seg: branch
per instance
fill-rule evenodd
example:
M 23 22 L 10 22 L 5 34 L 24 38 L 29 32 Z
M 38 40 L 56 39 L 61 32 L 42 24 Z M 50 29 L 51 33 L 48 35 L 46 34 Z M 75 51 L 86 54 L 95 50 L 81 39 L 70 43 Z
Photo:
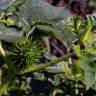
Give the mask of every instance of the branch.
M 2 48 L 1 41 L 0 42 L 0 56 L 2 56 L 4 58 L 6 55 L 4 49 Z
M 40 71 L 46 68 L 47 67 L 55 65 L 59 62 L 67 59 L 74 55 L 74 53 L 69 53 L 71 54 L 65 55 L 59 58 L 48 63 L 37 65 L 33 67 L 30 67 L 30 70 L 29 68 L 25 69 L 21 72 L 18 74 L 24 74 L 30 72 L 35 72 Z

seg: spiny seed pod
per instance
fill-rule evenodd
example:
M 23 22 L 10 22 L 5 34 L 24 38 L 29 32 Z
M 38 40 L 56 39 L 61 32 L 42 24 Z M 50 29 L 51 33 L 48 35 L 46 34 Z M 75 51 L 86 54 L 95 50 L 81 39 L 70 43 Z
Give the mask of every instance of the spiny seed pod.
M 11 52 L 10 51 L 10 55 L 9 58 L 14 65 L 17 71 L 21 71 L 30 67 L 32 67 L 32 65 L 38 63 L 38 61 L 41 57 L 42 51 L 41 53 L 40 47 L 37 43 L 37 42 L 32 40 L 32 39 L 27 38 L 23 38 L 17 41 L 16 42 L 15 46 Z

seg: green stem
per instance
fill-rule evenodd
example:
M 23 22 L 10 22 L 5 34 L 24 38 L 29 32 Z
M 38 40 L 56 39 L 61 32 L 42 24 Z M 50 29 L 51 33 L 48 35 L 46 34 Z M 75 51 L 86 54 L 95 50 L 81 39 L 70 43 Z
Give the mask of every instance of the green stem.
M 7 82 L 1 85 L 0 86 L 0 96 L 2 96 L 5 91 L 7 90 L 9 83 L 10 82 Z
M 2 46 L 0 41 L 0 57 L 1 55 L 4 59 L 6 55 L 4 49 L 3 50 Z
M 27 35 L 26 37 L 28 38 L 30 35 L 31 34 L 33 33 L 36 27 L 34 26 Z
M 9 70 L 7 75 L 6 78 L 3 79 L 6 81 L 2 82 L 2 84 L 0 86 L 0 96 L 2 96 L 8 89 L 9 84 L 11 83 L 14 77 L 14 73 L 12 74 L 13 73 Z
M 14 78 L 16 74 L 15 73 L 15 69 L 13 65 L 8 63 L 7 65 L 8 67 L 8 71 L 6 75 L 7 76 L 1 79 L 2 83 L 0 85 L 0 96 L 1 96 L 6 92 L 7 92 L 9 84 L 11 83 Z M 8 61 L 5 55 L 5 61 L 7 62 Z M 3 79 L 3 80 L 2 81 L 2 79 Z
M 30 69 L 25 69 L 24 71 L 20 72 L 20 74 L 24 74 L 30 72 L 35 72 L 40 71 L 46 68 L 46 67 L 55 65 L 59 62 L 65 60 L 74 55 L 74 53 L 69 53 L 71 54 L 65 55 L 59 58 L 48 63 L 37 65 L 33 67 L 30 67 Z

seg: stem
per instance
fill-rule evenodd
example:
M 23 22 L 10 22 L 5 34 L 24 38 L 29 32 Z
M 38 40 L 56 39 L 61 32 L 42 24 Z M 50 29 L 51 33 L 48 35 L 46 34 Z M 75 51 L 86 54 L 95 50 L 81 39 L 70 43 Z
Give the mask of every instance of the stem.
M 9 83 L 10 82 L 7 82 L 1 85 L 0 86 L 0 96 L 2 96 L 3 93 L 7 90 Z
M 2 83 L 0 86 L 0 96 L 2 96 L 7 90 L 9 85 L 12 81 L 15 75 L 13 74 L 15 73 L 13 73 L 9 70 L 7 75 L 4 79 L 6 80 L 3 82 Z
M 32 34 L 36 27 L 34 26 L 27 35 L 26 37 L 28 38 L 30 35 L 31 34 Z
M 2 48 L 1 41 L 0 42 L 0 57 L 1 55 L 4 59 L 6 55 L 4 49 Z
M 43 64 L 34 66 L 34 67 L 29 68 L 31 69 L 26 69 L 23 71 L 18 74 L 24 74 L 30 72 L 35 72 L 40 71 L 44 69 L 49 66 L 52 66 L 56 64 L 61 61 L 65 60 L 74 55 L 74 53 L 69 53 L 71 54 L 65 55 L 59 58 L 48 63 Z
M 4 81 L 1 83 L 0 88 L 0 96 L 3 96 L 1 95 L 5 93 L 3 92 L 6 92 L 8 89 L 9 84 L 14 81 L 11 80 L 13 80 L 15 76 L 15 72 L 13 71 L 15 71 L 13 65 L 12 64 L 8 64 L 8 69 L 9 67 L 8 73 L 4 79 L 3 77 Z

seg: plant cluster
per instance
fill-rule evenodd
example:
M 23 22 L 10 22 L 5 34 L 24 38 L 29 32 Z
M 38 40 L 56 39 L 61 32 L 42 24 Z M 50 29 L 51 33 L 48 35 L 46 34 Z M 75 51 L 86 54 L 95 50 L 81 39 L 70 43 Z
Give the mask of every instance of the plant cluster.
M 65 21 L 63 17 L 51 18 L 46 17 L 39 9 L 31 9 L 29 6 L 30 0 L 17 0 L 10 0 L 10 4 L 6 10 L 1 10 L 0 15 L 0 33 L 3 34 L 0 42 L 0 96 L 8 96 L 17 92 L 20 96 L 29 96 L 31 95 L 28 95 L 33 93 L 37 96 L 39 95 L 35 93 L 42 93 L 41 96 L 44 92 L 47 96 L 49 96 L 46 92 L 46 90 L 50 93 L 50 96 L 54 96 L 59 93 L 64 95 L 69 93 L 65 92 L 64 92 L 68 86 L 69 85 L 73 88 L 74 86 L 75 90 L 70 90 L 75 94 L 71 94 L 71 96 L 78 95 L 80 96 L 84 93 L 80 92 L 79 94 L 78 89 L 83 90 L 83 91 L 87 89 L 88 90 L 89 88 L 96 90 L 96 18 L 95 14 L 89 15 L 87 15 L 85 20 L 83 19 L 79 16 L 71 16 L 66 20 Z M 41 85 L 41 86 L 45 85 L 43 92 L 37 85 L 36 87 L 36 83 Z M 7 34 L 13 34 L 10 38 Z M 55 88 L 54 86 L 56 86 L 59 85 L 59 88 Z M 79 88 L 78 86 L 79 85 L 83 88 Z M 23 8 L 29 8 L 28 10 L 26 9 L 26 10 Z M 60 86 L 63 85 L 65 86 Z M 51 89 L 53 90 L 48 90 Z

